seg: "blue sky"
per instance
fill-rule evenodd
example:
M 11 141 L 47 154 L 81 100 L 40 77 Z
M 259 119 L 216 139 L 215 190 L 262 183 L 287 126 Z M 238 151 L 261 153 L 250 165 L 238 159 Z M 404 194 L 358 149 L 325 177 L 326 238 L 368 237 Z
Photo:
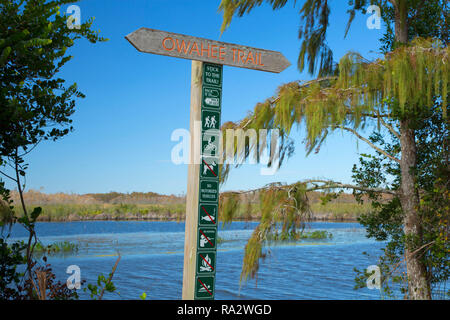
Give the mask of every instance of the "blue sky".
M 82 21 L 95 16 L 94 28 L 111 41 L 94 45 L 82 40 L 69 51 L 75 57 L 62 69 L 61 76 L 70 83 L 76 82 L 86 98 L 78 101 L 73 119 L 75 131 L 58 142 L 44 142 L 25 159 L 30 165 L 27 177 L 27 189 L 42 189 L 48 193 L 63 192 L 74 193 L 151 191 L 166 194 L 183 194 L 187 188 L 187 165 L 175 165 L 170 161 L 172 148 L 178 143 L 170 140 L 172 131 L 178 128 L 189 129 L 190 75 L 190 61 L 162 56 L 140 53 L 123 37 L 141 27 L 145 27 L 278 51 L 282 52 L 293 65 L 280 74 L 262 72 L 224 66 L 222 122 L 242 119 L 256 103 L 273 95 L 278 85 L 295 80 L 307 80 L 311 78 L 306 72 L 300 73 L 296 66 L 300 43 L 297 37 L 299 18 L 299 6 L 288 5 L 275 13 L 267 5 L 256 9 L 250 15 L 234 19 L 229 29 L 221 37 L 220 32 L 222 17 L 218 10 L 219 0 L 85 0 L 79 2 Z M 306 157 L 303 144 L 303 131 L 299 130 L 294 136 L 297 142 L 295 155 L 273 176 L 261 176 L 259 165 L 246 165 L 233 171 L 222 190 L 245 190 L 260 187 L 270 182 L 293 182 L 309 178 L 329 178 L 351 183 L 351 168 L 358 158 L 358 154 L 369 150 L 364 144 L 348 134 L 337 133 L 329 138 L 319 154 Z M 333 1 L 328 40 L 337 60 L 348 51 L 357 51 L 368 57 L 375 57 L 383 30 L 369 30 L 366 26 L 367 16 L 357 16 L 346 40 L 344 34 L 347 18 L 347 1 Z

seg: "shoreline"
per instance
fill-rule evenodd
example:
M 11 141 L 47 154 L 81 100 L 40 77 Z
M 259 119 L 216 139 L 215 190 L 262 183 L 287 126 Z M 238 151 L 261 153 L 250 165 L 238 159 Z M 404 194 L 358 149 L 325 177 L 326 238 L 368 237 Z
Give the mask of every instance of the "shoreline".
M 100 214 L 93 216 L 86 216 L 70 215 L 66 217 L 54 219 L 47 216 L 42 216 L 37 219 L 37 222 L 72 222 L 95 221 L 153 221 L 157 222 L 172 221 L 184 222 L 185 216 L 170 215 L 166 216 L 160 216 L 156 214 L 150 214 L 142 216 L 135 215 L 133 214 L 117 216 L 112 216 L 105 214 Z M 316 222 L 320 221 L 325 222 L 357 222 L 357 216 L 351 214 L 337 215 L 332 213 L 326 214 L 321 213 L 313 215 L 311 222 Z M 260 221 L 259 217 L 243 218 L 238 217 L 232 220 L 237 222 L 241 221 L 256 222 Z

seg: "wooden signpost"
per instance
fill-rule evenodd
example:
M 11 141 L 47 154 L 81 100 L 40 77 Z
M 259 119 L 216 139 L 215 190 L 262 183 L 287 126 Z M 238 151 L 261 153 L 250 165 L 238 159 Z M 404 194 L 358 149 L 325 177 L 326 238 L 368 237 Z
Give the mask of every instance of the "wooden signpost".
M 289 61 L 279 52 L 272 51 L 244 46 L 189 36 L 151 29 L 145 28 L 141 28 L 126 36 L 126 39 L 140 52 L 162 55 L 218 64 L 270 72 L 279 73 L 285 69 L 290 65 Z
M 170 56 L 192 60 L 191 83 L 190 127 L 191 135 L 187 193 L 186 200 L 186 214 L 184 260 L 182 299 L 187 300 L 213 300 L 215 295 L 215 280 L 217 249 L 219 194 L 219 146 L 223 73 L 223 65 L 238 67 L 270 72 L 278 73 L 287 68 L 290 64 L 284 56 L 278 52 L 237 45 L 146 28 L 141 28 L 125 37 L 139 52 L 149 53 Z M 194 137 L 195 122 L 201 122 L 201 137 Z M 199 144 L 200 150 L 195 149 Z

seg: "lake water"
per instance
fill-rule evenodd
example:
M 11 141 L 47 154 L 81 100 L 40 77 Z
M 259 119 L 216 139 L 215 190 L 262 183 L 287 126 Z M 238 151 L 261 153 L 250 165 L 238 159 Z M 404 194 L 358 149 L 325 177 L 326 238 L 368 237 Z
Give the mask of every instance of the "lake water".
M 308 231 L 325 230 L 333 234 L 333 238 L 325 240 L 312 240 L 271 245 L 271 255 L 261 263 L 257 281 L 251 280 L 241 286 L 239 282 L 242 264 L 244 246 L 257 224 L 253 222 L 234 222 L 225 228 L 219 227 L 219 236 L 227 241 L 218 246 L 216 273 L 216 299 L 269 299 L 381 299 L 380 291 L 365 289 L 353 290 L 355 273 L 352 268 L 364 269 L 376 262 L 383 244 L 366 238 L 364 228 L 356 223 L 337 223 L 315 222 L 310 224 Z M 78 265 L 81 270 L 81 278 L 89 283 L 95 283 L 99 274 L 108 275 L 117 258 L 117 252 L 122 256 L 113 280 L 120 294 L 107 294 L 104 299 L 138 299 L 142 292 L 146 292 L 148 299 L 181 299 L 184 243 L 184 223 L 170 222 L 126 221 L 91 221 L 93 222 L 37 223 L 37 234 L 44 245 L 59 241 L 69 241 L 79 244 L 78 254 L 73 255 L 49 257 L 49 261 L 58 280 L 65 282 L 68 276 L 65 272 L 68 265 Z M 11 240 L 22 239 L 27 235 L 21 226 L 14 226 Z M 80 298 L 87 299 L 88 295 L 80 290 Z M 371 254 L 371 259 L 361 253 L 365 251 Z

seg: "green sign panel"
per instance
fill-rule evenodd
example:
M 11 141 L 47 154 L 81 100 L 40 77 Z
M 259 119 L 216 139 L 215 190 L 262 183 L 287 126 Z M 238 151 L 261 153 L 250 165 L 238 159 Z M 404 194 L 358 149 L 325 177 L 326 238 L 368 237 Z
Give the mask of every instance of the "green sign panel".
M 217 222 L 218 206 L 214 204 L 210 204 L 200 203 L 199 206 L 199 225 L 202 226 L 212 226 L 216 225 Z
M 219 190 L 219 155 L 221 115 L 222 77 L 222 65 L 204 64 L 203 75 L 202 100 L 201 111 L 202 130 L 201 141 L 201 159 L 199 181 L 199 201 L 197 242 L 195 299 L 204 300 L 210 300 L 214 299 L 215 281 L 217 234 Z
M 219 155 L 220 133 L 217 131 L 208 130 L 202 133 L 202 147 L 201 151 L 203 156 L 214 157 L 218 157 Z
M 217 178 L 218 180 L 219 170 L 218 172 L 219 166 L 219 158 L 202 157 L 202 161 L 200 167 L 200 174 L 201 178 Z
M 197 276 L 196 279 L 195 298 L 198 299 L 213 299 L 215 291 L 214 288 L 215 277 L 213 276 Z
M 210 130 L 220 130 L 220 112 L 216 111 L 212 111 L 204 110 L 202 112 L 202 129 L 203 131 Z
M 213 181 L 201 180 L 200 183 L 200 201 L 203 202 L 203 201 L 208 202 L 213 202 L 217 203 L 218 201 L 219 191 L 218 189 L 219 185 L 218 181 Z
M 214 87 L 204 86 L 202 92 L 202 97 L 203 107 L 216 110 L 220 110 L 221 100 L 221 90 L 218 88 Z
M 197 249 L 200 251 L 215 249 L 216 249 L 217 228 L 207 228 L 201 227 L 200 229 L 199 227 L 198 238 L 198 245 Z
M 197 274 L 200 275 L 212 275 L 215 273 L 216 263 L 216 252 L 214 251 L 210 251 L 206 252 L 198 252 L 197 255 L 198 255 L 197 260 Z
M 203 81 L 204 85 L 210 85 L 220 87 L 222 87 L 222 66 L 218 65 L 206 64 L 204 64 Z

